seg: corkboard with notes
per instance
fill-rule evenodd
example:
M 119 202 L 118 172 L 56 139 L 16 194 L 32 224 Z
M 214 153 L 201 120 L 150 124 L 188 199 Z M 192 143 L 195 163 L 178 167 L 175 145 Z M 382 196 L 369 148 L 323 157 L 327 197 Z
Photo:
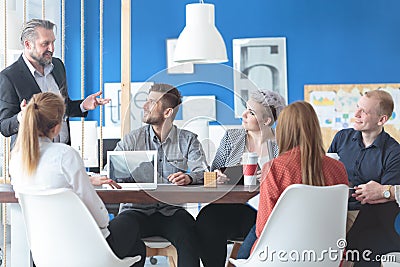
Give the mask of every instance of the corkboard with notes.
M 334 136 L 340 129 L 347 128 L 351 128 L 354 120 L 354 112 L 356 108 L 358 99 L 361 97 L 364 92 L 372 90 L 381 89 L 387 91 L 392 95 L 394 102 L 394 110 L 391 117 L 384 127 L 385 131 L 389 133 L 394 138 L 400 143 L 400 84 L 333 84 L 329 85 L 304 85 L 304 100 L 312 104 L 318 115 L 320 122 L 325 149 L 328 149 L 332 141 Z

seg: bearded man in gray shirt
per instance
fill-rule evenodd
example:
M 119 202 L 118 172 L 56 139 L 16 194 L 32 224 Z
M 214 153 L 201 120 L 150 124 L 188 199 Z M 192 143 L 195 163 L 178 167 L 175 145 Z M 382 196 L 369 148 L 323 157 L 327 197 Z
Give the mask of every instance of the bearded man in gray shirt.
M 189 131 L 177 128 L 173 123 L 181 101 L 180 92 L 173 86 L 166 84 L 155 84 L 150 88 L 147 100 L 144 105 L 143 122 L 148 124 L 127 134 L 117 145 L 115 150 L 125 151 L 142 150 L 158 150 L 158 183 L 172 183 L 180 186 L 203 183 L 203 174 L 207 167 L 205 155 L 196 134 Z M 120 208 L 120 215 L 115 219 L 123 220 L 125 216 L 127 221 L 134 219 L 138 221 L 142 238 L 152 236 L 161 236 L 167 239 L 176 247 L 178 255 L 178 266 L 186 266 L 195 267 L 200 266 L 195 232 L 194 219 L 186 210 L 179 206 L 173 206 L 165 203 L 147 204 L 123 203 Z M 129 226 L 124 230 L 129 231 Z

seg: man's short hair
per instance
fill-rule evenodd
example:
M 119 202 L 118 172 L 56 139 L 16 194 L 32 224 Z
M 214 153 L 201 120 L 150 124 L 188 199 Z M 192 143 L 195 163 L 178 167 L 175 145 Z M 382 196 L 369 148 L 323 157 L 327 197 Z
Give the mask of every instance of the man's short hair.
M 374 90 L 366 92 L 365 96 L 369 98 L 374 98 L 378 100 L 379 102 L 379 106 L 377 109 L 378 115 L 387 115 L 389 119 L 392 115 L 392 114 L 394 107 L 394 102 L 392 97 L 391 94 L 383 90 Z
M 37 38 L 37 34 L 36 29 L 39 27 L 41 27 L 48 30 L 53 30 L 55 25 L 55 24 L 48 20 L 38 19 L 32 19 L 24 24 L 23 30 L 22 30 L 20 39 L 22 46 L 26 40 L 33 41 Z
M 159 92 L 163 93 L 163 96 L 159 99 L 161 102 L 163 106 L 163 108 L 172 108 L 174 109 L 178 107 L 182 103 L 181 96 L 180 92 L 173 86 L 168 84 L 158 83 L 154 83 L 149 90 L 149 92 Z

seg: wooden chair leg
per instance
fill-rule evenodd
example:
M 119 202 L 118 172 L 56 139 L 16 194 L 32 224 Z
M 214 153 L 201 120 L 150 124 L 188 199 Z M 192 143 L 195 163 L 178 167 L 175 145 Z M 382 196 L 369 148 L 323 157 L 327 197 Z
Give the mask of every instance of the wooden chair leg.
M 170 245 L 164 248 L 154 248 L 146 247 L 146 255 L 147 257 L 156 256 L 164 256 L 168 257 L 168 260 L 170 267 L 177 267 L 177 260 L 178 258 L 176 248 L 172 245 Z
M 168 258 L 169 266 L 172 267 L 177 267 L 176 262 L 172 256 L 169 256 Z
M 172 245 L 166 248 L 165 247 L 166 253 L 164 254 L 167 254 L 170 267 L 177 267 L 178 259 L 176 248 Z
M 229 257 L 230 258 L 236 259 L 238 252 L 242 242 L 234 242 L 232 250 Z M 228 261 L 226 265 L 226 267 L 235 267 Z

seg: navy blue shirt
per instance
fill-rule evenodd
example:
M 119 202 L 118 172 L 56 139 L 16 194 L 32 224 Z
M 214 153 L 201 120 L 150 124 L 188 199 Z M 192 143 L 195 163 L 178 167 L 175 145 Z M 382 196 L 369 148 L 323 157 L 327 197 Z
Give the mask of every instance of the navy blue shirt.
M 353 129 L 343 129 L 336 134 L 328 151 L 330 153 L 337 153 L 345 166 L 348 176 L 350 186 L 355 186 L 360 184 L 364 184 L 372 180 L 376 181 L 382 184 L 396 185 L 400 184 L 400 147 L 399 143 L 383 130 L 371 145 L 367 147 L 363 144 L 361 132 Z M 359 203 L 349 203 L 349 209 L 354 209 L 362 205 Z M 357 202 L 353 197 L 348 202 Z

